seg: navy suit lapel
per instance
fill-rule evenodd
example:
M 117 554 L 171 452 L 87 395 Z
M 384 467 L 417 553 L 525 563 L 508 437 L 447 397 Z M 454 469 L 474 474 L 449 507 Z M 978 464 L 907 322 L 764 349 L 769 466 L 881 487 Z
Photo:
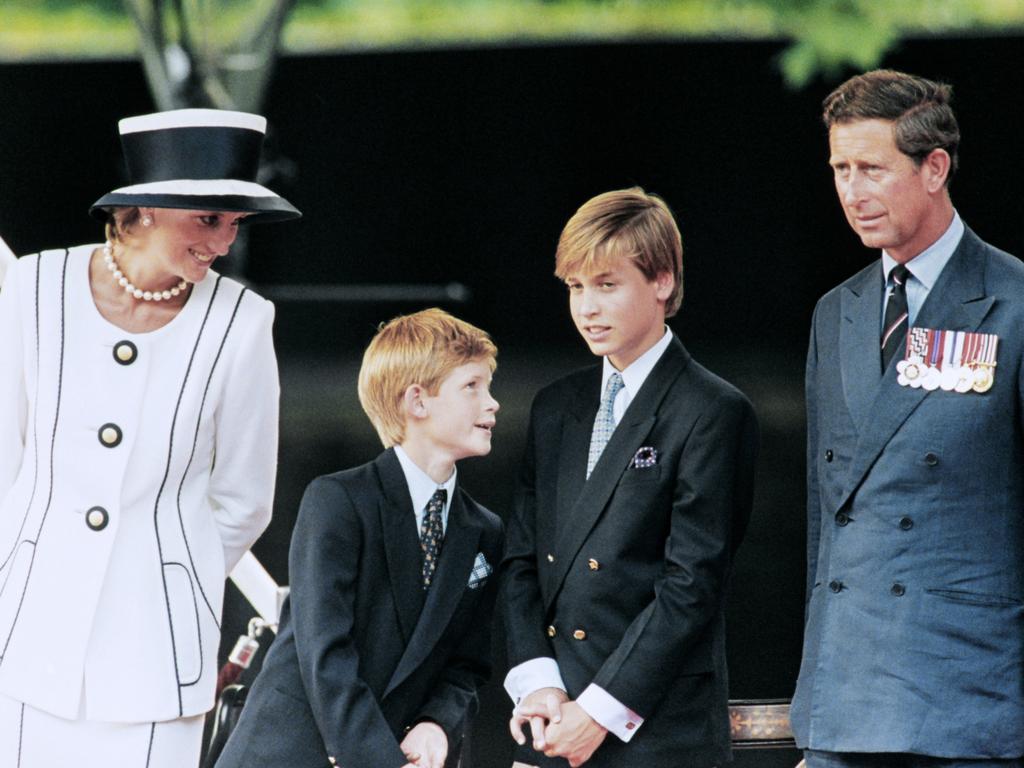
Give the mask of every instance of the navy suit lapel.
M 436 573 L 415 629 L 383 695 L 387 695 L 421 664 L 423 660 L 436 645 L 452 616 L 466 588 L 479 547 L 482 528 L 478 520 L 471 515 L 461 494 L 456 486 L 449 512 L 448 523 Z
M 601 367 L 597 367 L 582 378 L 582 385 L 568 405 L 566 414 L 563 419 L 558 473 L 556 507 L 560 510 L 569 510 L 578 498 L 586 480 L 586 470 L 593 425 L 600 400 Z M 566 520 L 564 515 L 558 514 L 556 518 L 556 532 L 560 532 Z
M 376 464 L 383 492 L 383 500 L 380 506 L 380 513 L 388 571 L 404 642 L 408 643 L 414 632 L 423 606 L 422 573 L 422 553 L 411 499 L 403 472 L 393 450 L 388 450 L 377 459 Z
M 994 297 L 986 295 L 984 245 L 971 230 L 966 230 L 961 242 L 930 292 L 926 301 L 915 319 L 914 326 L 937 329 L 975 331 L 987 315 L 994 303 Z M 842 507 L 853 493 L 890 439 L 925 398 L 934 393 L 921 388 L 902 387 L 897 384 L 894 368 L 888 372 L 869 406 L 870 417 L 860 433 L 851 464 L 845 492 L 836 509 Z M 939 396 L 950 396 L 949 393 L 939 391 Z
M 624 471 L 656 422 L 657 410 L 669 389 L 682 373 L 691 358 L 677 337 L 671 343 L 651 372 L 614 431 L 590 477 L 585 483 L 578 497 L 565 502 L 559 497 L 558 515 L 565 520 L 559 525 L 554 550 L 556 557 L 555 565 L 549 572 L 549 581 L 544 593 L 549 602 L 553 601 L 574 558 L 602 514 Z M 589 432 L 586 445 L 583 451 L 584 461 L 589 445 Z
M 841 317 L 839 333 L 839 355 L 844 396 L 854 424 L 859 428 L 870 416 L 869 409 L 877 393 L 882 374 L 880 345 L 882 296 L 884 287 L 881 266 L 876 263 L 862 273 L 841 290 Z

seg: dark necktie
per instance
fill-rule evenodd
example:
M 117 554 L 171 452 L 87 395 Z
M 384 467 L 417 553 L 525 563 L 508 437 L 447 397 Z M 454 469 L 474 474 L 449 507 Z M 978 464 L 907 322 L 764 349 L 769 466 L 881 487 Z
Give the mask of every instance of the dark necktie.
M 908 309 L 906 291 L 906 282 L 910 274 L 908 269 L 903 265 L 898 265 L 892 270 L 893 288 L 886 305 L 881 342 L 881 359 L 883 372 L 887 369 L 891 360 L 905 340 L 908 323 Z
M 429 589 L 436 569 L 441 550 L 444 535 L 443 530 L 442 513 L 447 497 L 446 489 L 440 488 L 435 491 L 425 508 L 420 534 L 423 555 L 422 574 L 422 586 L 424 590 Z

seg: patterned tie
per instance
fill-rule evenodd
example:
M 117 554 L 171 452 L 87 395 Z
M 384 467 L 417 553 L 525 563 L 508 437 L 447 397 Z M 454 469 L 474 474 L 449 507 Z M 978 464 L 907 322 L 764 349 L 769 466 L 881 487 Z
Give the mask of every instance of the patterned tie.
M 613 407 L 616 396 L 624 385 L 621 375 L 617 372 L 613 372 L 609 378 L 595 419 L 589 451 L 586 477 L 589 478 L 615 428 L 615 424 L 613 416 Z
M 885 314 L 883 325 L 884 330 L 881 340 L 881 359 L 883 371 L 887 369 L 891 360 L 905 339 L 908 322 L 908 308 L 906 292 L 906 282 L 910 273 L 905 265 L 897 265 L 891 272 L 894 285 L 886 305 Z
M 446 489 L 440 488 L 435 491 L 425 508 L 420 535 L 423 554 L 422 575 L 422 586 L 424 590 L 428 590 L 435 572 L 440 554 L 444 535 L 443 530 L 442 513 L 447 497 Z

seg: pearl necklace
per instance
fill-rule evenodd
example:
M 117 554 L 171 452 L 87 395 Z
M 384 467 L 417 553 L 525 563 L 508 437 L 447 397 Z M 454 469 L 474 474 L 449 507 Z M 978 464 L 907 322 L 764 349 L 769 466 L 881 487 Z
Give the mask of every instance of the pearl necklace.
M 183 279 L 175 286 L 168 290 L 158 291 L 145 291 L 138 288 L 130 282 L 121 270 L 114 258 L 112 245 L 109 241 L 103 246 L 104 259 L 107 269 L 111 272 L 114 279 L 125 291 L 136 299 L 147 301 L 155 301 L 168 300 L 179 295 L 182 291 L 186 290 L 188 283 Z

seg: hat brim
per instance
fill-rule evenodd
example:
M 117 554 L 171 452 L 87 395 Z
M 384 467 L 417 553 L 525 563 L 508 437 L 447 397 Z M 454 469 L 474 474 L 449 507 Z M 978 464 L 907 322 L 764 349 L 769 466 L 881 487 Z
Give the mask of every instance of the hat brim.
M 248 213 L 243 223 L 269 223 L 299 218 L 302 214 L 284 198 L 274 195 L 256 197 L 243 195 L 193 195 L 162 193 L 147 194 L 141 193 L 124 193 L 115 191 L 104 195 L 89 208 L 90 215 L 105 223 L 109 218 L 109 213 L 103 209 L 114 207 L 147 207 Z

